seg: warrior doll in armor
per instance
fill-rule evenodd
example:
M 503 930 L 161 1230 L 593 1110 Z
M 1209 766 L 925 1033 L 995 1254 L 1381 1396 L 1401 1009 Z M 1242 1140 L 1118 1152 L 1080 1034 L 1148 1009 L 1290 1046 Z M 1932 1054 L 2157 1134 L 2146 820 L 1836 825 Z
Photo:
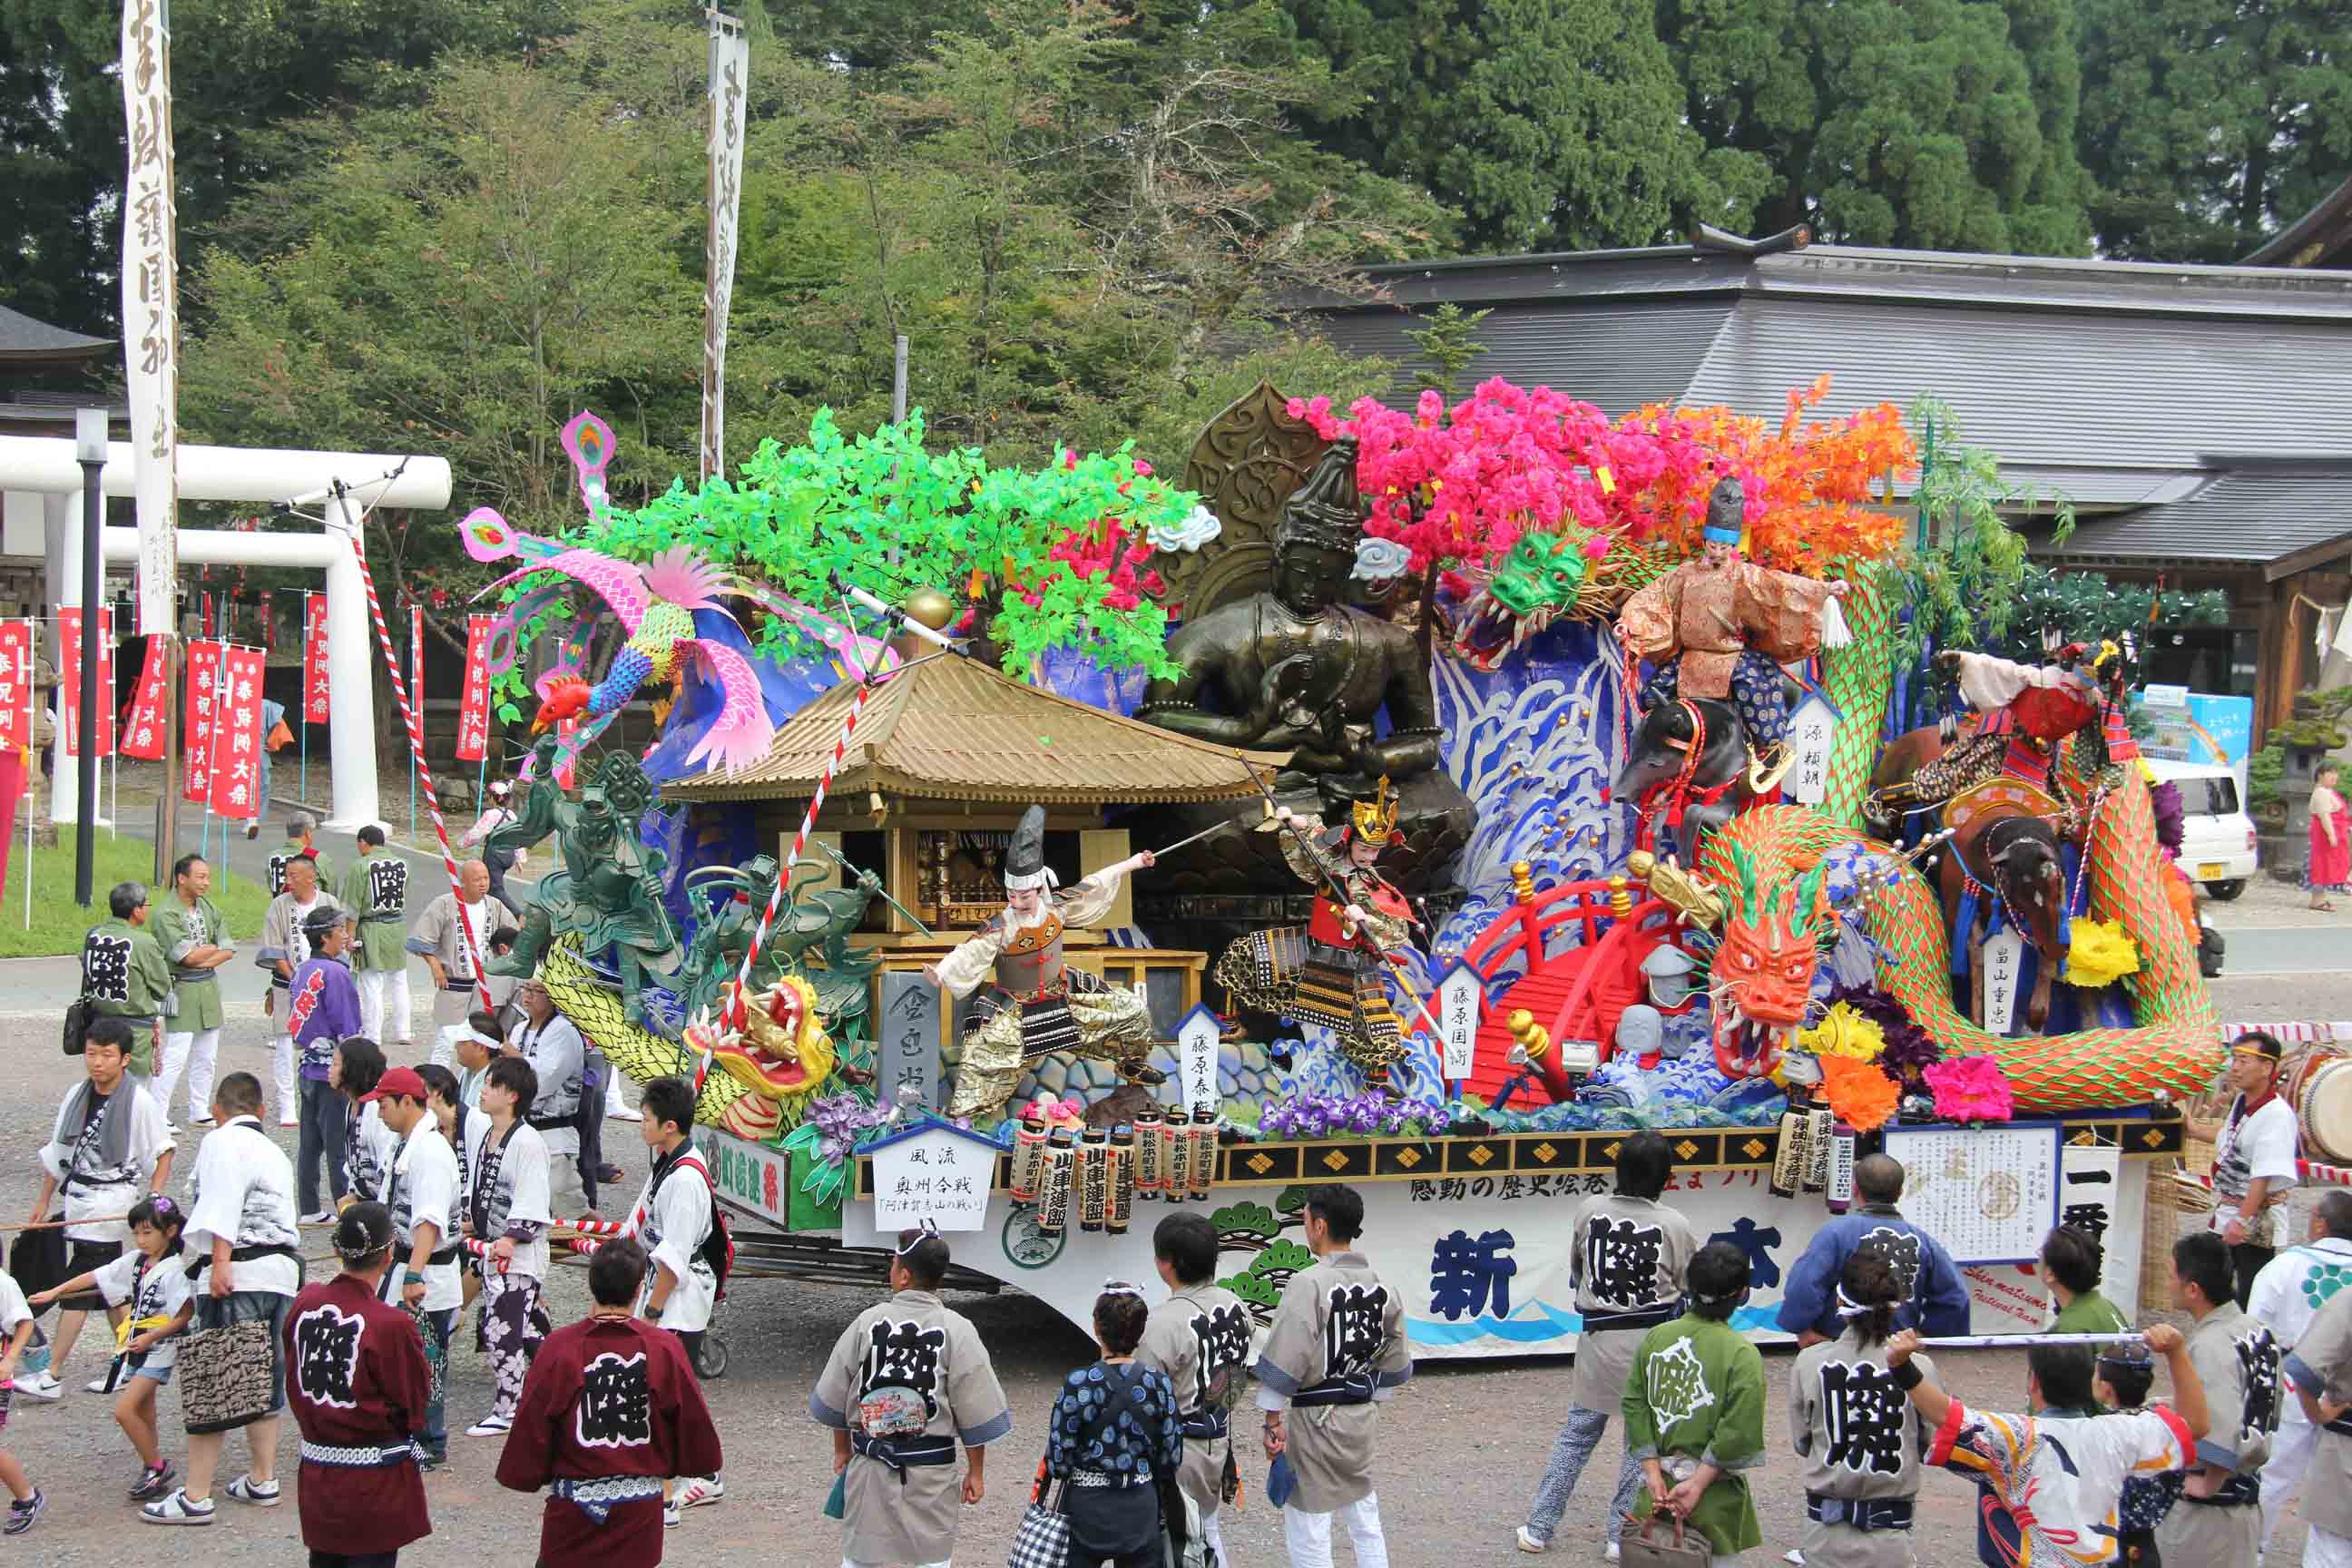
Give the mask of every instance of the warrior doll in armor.
M 1342 1053 L 1375 1088 L 1386 1085 L 1391 1066 L 1404 1057 L 1402 1024 L 1389 999 L 1385 955 L 1407 944 L 1412 916 L 1403 898 L 1375 868 L 1381 852 L 1397 839 L 1398 805 L 1383 777 L 1372 801 L 1353 804 L 1349 824 L 1328 838 L 1318 817 L 1294 816 L 1287 806 L 1277 810 L 1274 823 L 1289 869 L 1318 890 L 1308 925 L 1255 932 L 1234 942 L 1219 958 L 1213 976 L 1228 989 L 1236 1004 L 1302 1025 L 1320 1025 L 1333 1031 Z
M 1065 964 L 1064 931 L 1097 923 L 1108 913 L 1122 878 L 1155 863 L 1150 852 L 1138 853 L 1062 891 L 1045 858 L 1045 810 L 1032 805 L 1018 824 L 1003 862 L 1008 907 L 924 974 L 956 998 L 972 997 L 948 1115 L 985 1125 L 1001 1117 L 1028 1064 L 1049 1054 L 1062 1053 L 1112 1061 L 1128 1081 L 1156 1084 L 1166 1076 L 1147 1064 L 1154 1039 L 1149 1010 L 1134 992 Z

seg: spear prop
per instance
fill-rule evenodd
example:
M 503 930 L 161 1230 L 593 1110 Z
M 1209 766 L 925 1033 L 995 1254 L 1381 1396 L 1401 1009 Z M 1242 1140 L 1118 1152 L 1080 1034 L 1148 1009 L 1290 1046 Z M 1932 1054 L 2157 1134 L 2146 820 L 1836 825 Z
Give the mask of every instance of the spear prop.
M 1407 995 L 1412 999 L 1414 1009 L 1433 1044 L 1444 1040 L 1444 1030 L 1419 996 L 1401 962 L 1381 948 L 1361 927 L 1355 927 L 1351 939 L 1394 974 Z M 1297 837 L 1309 861 L 1317 866 L 1329 892 L 1342 910 L 1354 901 L 1343 884 L 1330 871 L 1295 820 L 1280 823 Z M 1279 812 L 1279 805 L 1259 771 L 1237 753 L 1237 758 L 1271 812 Z
M 914 913 L 890 896 L 875 875 L 856 866 L 832 846 L 820 839 L 814 842 L 816 847 L 834 860 L 841 870 L 883 900 L 909 922 L 924 938 L 933 938 L 936 934 Z

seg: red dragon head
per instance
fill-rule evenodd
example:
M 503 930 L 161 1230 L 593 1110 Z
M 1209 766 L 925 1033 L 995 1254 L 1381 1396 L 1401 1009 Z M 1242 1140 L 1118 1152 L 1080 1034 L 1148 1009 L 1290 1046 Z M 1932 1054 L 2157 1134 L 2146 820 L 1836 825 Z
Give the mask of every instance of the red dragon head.
M 1792 887 L 1784 882 L 1759 890 L 1757 861 L 1743 845 L 1729 847 L 1738 882 L 1726 889 L 1725 915 L 1710 962 L 1712 1037 L 1718 1068 L 1735 1080 L 1769 1077 L 1807 1016 L 1824 923 L 1817 916 L 1825 868 L 1818 865 Z

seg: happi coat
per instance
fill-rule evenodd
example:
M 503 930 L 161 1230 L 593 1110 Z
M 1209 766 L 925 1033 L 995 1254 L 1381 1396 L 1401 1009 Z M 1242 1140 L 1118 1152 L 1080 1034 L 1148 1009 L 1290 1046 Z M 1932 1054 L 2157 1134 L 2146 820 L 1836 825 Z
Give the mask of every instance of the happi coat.
M 58 1184 L 68 1241 L 130 1244 L 130 1230 L 122 1217 L 146 1191 L 157 1161 L 173 1147 L 165 1115 L 157 1101 L 126 1071 L 110 1095 L 100 1098 L 87 1078 L 67 1091 L 54 1121 L 50 1137 L 38 1152 L 39 1163 Z M 110 1152 L 107 1137 L 110 1118 L 115 1119 L 116 1148 Z
M 553 1484 L 578 1496 L 550 1495 L 542 1510 L 538 1563 L 567 1568 L 651 1568 L 662 1559 L 664 1526 L 661 1479 L 719 1473 L 723 1462 L 720 1441 L 694 1373 L 676 1336 L 641 1320 L 590 1319 L 557 1330 L 541 1344 L 496 1469 L 499 1485 L 528 1493 Z
M 640 1307 L 642 1312 L 655 1285 L 657 1268 L 667 1268 L 676 1281 L 664 1304 L 659 1324 L 676 1333 L 707 1330 L 716 1302 L 718 1281 L 709 1263 L 699 1254 L 715 1224 L 715 1189 L 706 1165 L 689 1140 L 656 1160 L 627 1222 L 627 1233 L 636 1237 L 647 1254 L 648 1265 Z
M 170 1015 L 175 1008 L 170 964 L 152 930 L 113 916 L 87 931 L 82 949 L 82 990 L 96 1013 L 133 1020 L 131 1041 L 126 1051 L 128 1073 L 142 1078 L 152 1075 L 155 1068 L 152 1033 L 146 1022 Z
M 1683 1277 L 1700 1242 L 1684 1215 L 1647 1198 L 1606 1193 L 1584 1199 L 1571 1220 L 1571 1277 L 1576 1308 L 1582 1321 L 1576 1349 L 1571 1399 L 1577 1406 L 1609 1415 L 1620 1412 L 1628 1374 L 1643 1332 L 1678 1315 Z
M 1790 1373 L 1789 1427 L 1807 1498 L 1834 1499 L 1843 1503 L 1915 1500 L 1933 1432 L 1887 1367 L 1885 1342 L 1866 1344 L 1859 1329 L 1851 1323 L 1841 1336 L 1801 1351 Z M 1910 1529 L 1859 1529 L 1843 1521 L 1822 1521 L 1808 1517 L 1801 1527 L 1801 1544 L 1808 1568 L 1909 1568 L 1915 1560 L 1916 1536 Z M 1923 1353 L 1911 1358 L 1927 1380 L 1937 1377 L 1934 1363 Z
M 1964 1335 L 1969 1331 L 1969 1300 L 1967 1288 L 1948 1251 L 1932 1235 L 1904 1218 L 1893 1205 L 1865 1204 L 1822 1226 L 1787 1274 L 1777 1325 L 1790 1334 L 1810 1330 L 1830 1339 L 1843 1331 L 1835 1299 L 1846 1259 L 1865 1246 L 1885 1253 L 1905 1286 L 1906 1299 L 1896 1307 L 1897 1328 L 1916 1328 L 1925 1335 Z
M 152 905 L 148 928 L 172 966 L 172 984 L 178 1004 L 166 1027 L 176 1033 L 198 1033 L 221 1027 L 225 1016 L 216 969 L 188 967 L 182 962 L 198 948 L 231 946 L 227 926 L 211 898 L 199 896 L 193 907 L 184 902 L 175 890 L 161 896 Z
M 344 875 L 341 889 L 341 900 L 359 922 L 352 962 L 354 970 L 401 973 L 406 968 L 406 918 L 411 870 L 404 858 L 388 848 L 380 847 L 363 852 Z
M 2197 1463 L 2230 1472 L 2213 1499 L 2202 1500 L 2185 1489 L 2155 1529 L 2156 1544 L 2167 1563 L 2196 1563 L 2201 1568 L 2252 1568 L 2261 1540 L 2260 1476 L 2280 1419 L 2282 1352 L 2271 1330 L 2229 1301 L 2206 1315 L 2187 1335 L 2187 1351 L 2201 1383 L 2210 1414 L 2211 1430 L 2196 1447 Z
M 1259 1384 L 1256 1402 L 1261 1409 L 1285 1411 L 1285 1448 L 1296 1485 L 1288 1506 L 1308 1513 L 1326 1513 L 1370 1495 L 1378 1415 L 1372 1405 L 1387 1400 L 1412 1375 L 1412 1359 L 1402 1327 L 1402 1300 L 1357 1251 L 1327 1254 L 1288 1281 L 1253 1373 Z
M 1628 1452 L 1636 1461 L 1658 1458 L 1671 1480 L 1679 1481 L 1677 1461 L 1713 1463 L 1721 1472 L 1702 1496 L 1687 1522 L 1719 1554 L 1735 1554 L 1762 1542 L 1746 1472 L 1764 1463 L 1765 1387 L 1759 1353 L 1744 1337 L 1723 1322 L 1690 1314 L 1652 1329 L 1642 1339 L 1622 1397 Z M 1646 1487 L 1636 1500 L 1635 1514 L 1646 1518 L 1653 1509 Z
M 289 1310 L 284 1326 L 288 1407 L 301 1433 L 305 1452 L 299 1467 L 298 1500 L 303 1542 L 314 1551 L 355 1556 L 394 1552 L 430 1533 L 424 1481 L 415 1458 L 415 1436 L 424 1429 L 430 1380 L 423 1347 L 410 1316 L 376 1300 L 358 1278 L 346 1274 L 300 1290 Z M 377 1464 L 328 1463 L 314 1456 L 319 1449 L 399 1456 Z
M 2301 1510 L 2313 1530 L 2305 1558 L 2317 1564 L 2325 1554 L 2336 1563 L 2352 1560 L 2352 1411 L 2318 1430 L 2315 1453 L 2301 1492 Z M 2334 1294 L 2315 1317 L 2284 1362 L 2284 1376 L 2294 1387 L 2307 1390 L 2322 1404 L 2352 1404 L 2352 1289 Z
M 1204 1520 L 1215 1514 L 1222 1503 L 1223 1477 L 1233 1452 L 1229 1419 L 1241 1396 L 1244 1373 L 1249 1362 L 1254 1324 L 1247 1304 L 1219 1284 L 1204 1283 L 1178 1287 L 1170 1300 L 1152 1309 L 1135 1357 L 1139 1364 L 1164 1373 L 1173 1388 L 1183 1436 L 1183 1457 L 1177 1479 Z
M 1955 1398 L 1932 1439 L 1927 1461 L 1978 1481 L 1990 1495 L 1979 1503 L 1979 1562 L 2021 1568 L 2094 1568 L 2119 1558 L 2119 1508 L 2125 1481 L 2134 1477 L 2155 1478 L 2194 1463 L 2195 1445 L 2186 1423 L 2167 1405 L 2108 1413 L 2043 1413 L 2038 1416 L 1972 1410 Z
M 954 1552 L 961 1509 L 961 1468 L 954 1462 L 953 1445 L 981 1448 L 1011 1434 L 1013 1419 L 985 1346 L 971 1323 L 929 1291 L 909 1289 L 865 1310 L 839 1336 L 809 1403 L 810 1415 L 824 1426 L 851 1432 L 855 1451 L 845 1475 L 845 1557 L 861 1563 L 926 1563 L 948 1561 Z M 947 1462 L 903 1462 L 939 1452 L 945 1445 Z

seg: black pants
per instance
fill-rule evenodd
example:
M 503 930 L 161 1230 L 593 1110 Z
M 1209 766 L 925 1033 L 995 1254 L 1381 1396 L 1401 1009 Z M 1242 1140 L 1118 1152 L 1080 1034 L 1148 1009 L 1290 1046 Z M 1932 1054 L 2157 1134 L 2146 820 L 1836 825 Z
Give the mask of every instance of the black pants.
M 2155 1542 L 2153 1531 L 2128 1531 L 2121 1533 L 2118 1538 L 2119 1560 L 2125 1568 L 2161 1568 L 2161 1557 Z
M 605 1080 L 613 1068 L 601 1052 L 590 1051 L 585 1057 L 577 1125 L 579 1137 L 578 1171 L 586 1205 L 592 1211 L 597 1207 L 600 1173 L 603 1165 L 602 1133 L 605 1110 Z
M 2248 1309 L 2255 1279 L 2263 1268 L 2275 1257 L 2274 1249 L 2251 1243 L 2242 1243 L 2231 1247 L 2230 1250 L 2235 1279 L 2235 1300 L 2242 1310 Z
M 397 1552 L 361 1554 L 335 1553 L 313 1550 L 309 1552 L 310 1568 L 394 1568 L 397 1559 Z
M 1159 1494 L 1155 1486 L 1147 1485 L 1126 1488 L 1069 1488 L 1064 1502 L 1071 1521 L 1066 1568 L 1160 1568 L 1163 1559 Z

